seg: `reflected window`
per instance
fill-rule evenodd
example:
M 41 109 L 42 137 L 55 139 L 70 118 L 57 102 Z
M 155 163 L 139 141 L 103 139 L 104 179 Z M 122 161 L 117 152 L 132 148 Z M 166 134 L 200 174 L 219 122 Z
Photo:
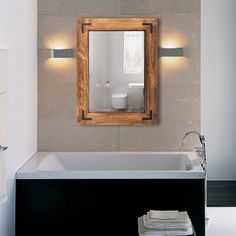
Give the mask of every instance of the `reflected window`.
M 142 31 L 128 31 L 124 32 L 124 73 L 127 74 L 140 74 L 144 72 L 144 32 Z

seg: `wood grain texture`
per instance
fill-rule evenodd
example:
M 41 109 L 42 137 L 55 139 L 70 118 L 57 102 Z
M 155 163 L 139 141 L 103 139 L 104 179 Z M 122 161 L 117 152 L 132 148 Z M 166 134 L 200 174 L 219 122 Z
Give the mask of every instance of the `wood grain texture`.
M 80 125 L 153 125 L 157 124 L 157 47 L 157 18 L 79 18 L 77 30 L 78 30 L 77 53 L 78 72 L 77 87 L 77 118 Z M 112 113 L 98 112 L 89 112 L 89 57 L 89 31 L 128 31 L 145 31 L 145 66 L 144 93 L 145 113 L 140 113 L 116 112 Z M 152 119 L 148 120 L 144 118 L 150 117 L 150 110 L 152 114 Z M 83 119 L 82 112 L 85 118 L 91 118 L 91 120 L 87 120 Z M 151 23 L 151 26 L 143 24 L 144 23 Z

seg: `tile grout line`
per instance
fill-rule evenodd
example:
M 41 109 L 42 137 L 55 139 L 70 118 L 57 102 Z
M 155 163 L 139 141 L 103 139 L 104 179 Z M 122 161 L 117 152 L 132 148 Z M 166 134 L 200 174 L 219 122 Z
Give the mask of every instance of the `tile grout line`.
M 118 15 L 121 16 L 121 0 L 119 0 L 118 3 L 119 3 L 118 10 Z
M 118 153 L 120 150 L 120 127 L 118 125 Z
M 136 13 L 121 13 L 120 9 L 119 8 L 119 12 L 113 14 L 105 15 L 101 13 L 96 14 L 86 13 L 81 13 L 77 12 L 71 13 L 40 13 L 37 15 L 38 17 L 43 16 L 69 16 L 86 17 L 108 17 L 106 18 L 115 17 L 154 17 L 173 16 L 199 16 L 199 14 L 197 13 L 154 13 L 150 14 L 148 13 L 144 14 Z

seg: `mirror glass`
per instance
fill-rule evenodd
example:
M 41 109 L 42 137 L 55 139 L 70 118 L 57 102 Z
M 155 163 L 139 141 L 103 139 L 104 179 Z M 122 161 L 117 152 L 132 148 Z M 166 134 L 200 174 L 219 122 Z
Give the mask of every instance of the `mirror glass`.
M 144 112 L 144 31 L 90 31 L 89 34 L 89 112 Z

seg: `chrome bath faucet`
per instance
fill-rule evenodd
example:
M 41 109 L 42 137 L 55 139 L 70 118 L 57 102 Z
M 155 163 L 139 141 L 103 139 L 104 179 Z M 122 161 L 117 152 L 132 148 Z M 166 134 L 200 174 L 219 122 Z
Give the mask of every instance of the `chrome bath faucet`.
M 9 148 L 5 146 L 1 146 L 0 144 L 0 150 L 3 150 L 4 151 L 8 149 Z
M 182 147 L 184 144 L 184 142 L 186 138 L 190 135 L 194 134 L 197 135 L 201 144 L 201 147 L 195 147 L 194 149 L 197 154 L 198 158 L 199 157 L 202 168 L 206 171 L 207 160 L 206 159 L 206 143 L 205 136 L 201 134 L 197 131 L 191 131 L 187 132 L 184 136 L 182 140 Z

